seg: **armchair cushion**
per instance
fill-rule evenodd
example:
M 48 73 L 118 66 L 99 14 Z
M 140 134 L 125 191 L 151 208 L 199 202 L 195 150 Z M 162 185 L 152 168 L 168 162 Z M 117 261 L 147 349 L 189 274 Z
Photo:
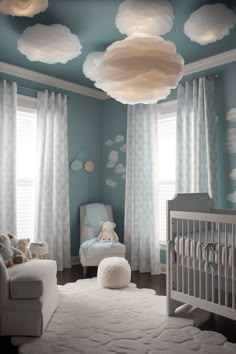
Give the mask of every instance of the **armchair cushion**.
M 56 262 L 49 260 L 44 260 L 43 262 L 40 260 L 30 260 L 30 261 L 8 268 L 10 288 L 10 299 L 29 299 L 38 298 L 42 296 L 45 290 L 49 286 L 53 275 L 56 279 L 56 273 L 57 269 L 56 266 Z

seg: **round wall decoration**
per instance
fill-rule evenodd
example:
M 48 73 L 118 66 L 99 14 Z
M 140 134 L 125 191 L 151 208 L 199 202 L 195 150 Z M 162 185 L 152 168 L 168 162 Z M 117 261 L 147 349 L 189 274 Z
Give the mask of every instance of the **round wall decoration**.
M 87 172 L 93 172 L 94 168 L 94 162 L 90 160 L 89 160 L 85 162 L 84 165 L 84 170 Z
M 71 162 L 71 165 L 70 166 L 73 171 L 79 171 L 82 167 L 82 162 L 76 158 Z

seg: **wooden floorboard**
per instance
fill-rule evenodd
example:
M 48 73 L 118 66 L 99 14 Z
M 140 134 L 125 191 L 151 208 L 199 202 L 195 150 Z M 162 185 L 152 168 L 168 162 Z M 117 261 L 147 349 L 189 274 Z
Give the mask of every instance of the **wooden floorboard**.
M 166 276 L 162 274 L 163 275 L 158 275 L 152 276 L 148 273 L 132 272 L 131 282 L 135 283 L 139 288 L 147 288 L 155 290 L 158 295 L 166 295 Z M 223 334 L 229 341 L 236 343 L 236 321 L 229 320 L 218 316 L 211 316 L 213 317 L 200 328 L 204 330 L 215 331 Z M 80 265 L 76 265 L 70 269 L 66 269 L 62 272 L 57 273 L 58 284 L 63 285 L 70 282 L 74 282 L 79 279 L 83 279 L 83 274 L 82 269 Z M 0 354 L 17 354 L 17 349 L 11 346 L 10 342 L 10 338 L 6 337 L 0 337 Z M 92 267 L 88 268 L 87 277 L 95 277 L 97 272 L 97 267 Z

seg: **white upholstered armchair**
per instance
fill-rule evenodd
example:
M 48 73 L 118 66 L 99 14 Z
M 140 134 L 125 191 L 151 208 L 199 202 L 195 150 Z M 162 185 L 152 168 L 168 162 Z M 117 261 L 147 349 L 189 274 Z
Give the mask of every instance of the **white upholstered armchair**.
M 83 270 L 84 277 L 86 277 L 87 267 L 94 266 L 98 266 L 102 259 L 109 257 L 125 257 L 126 249 L 125 245 L 119 242 L 113 242 L 115 243 L 107 242 L 104 243 L 104 248 L 98 250 L 94 249 L 94 252 L 88 252 L 84 248 L 82 253 L 80 247 L 80 260 Z M 94 229 L 88 223 L 85 223 L 86 213 L 86 205 L 82 205 L 80 208 L 80 245 L 85 241 L 94 237 Z M 106 212 L 108 217 L 109 221 L 113 221 L 113 216 L 112 209 L 111 205 L 105 205 Z

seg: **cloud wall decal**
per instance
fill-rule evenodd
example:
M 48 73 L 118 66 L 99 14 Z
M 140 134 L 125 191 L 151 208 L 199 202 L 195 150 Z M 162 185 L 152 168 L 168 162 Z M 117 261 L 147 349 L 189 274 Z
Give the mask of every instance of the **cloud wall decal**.
M 231 171 L 229 175 L 230 179 L 235 180 L 236 180 L 236 168 L 235 168 L 232 170 Z
M 18 41 L 18 50 L 23 54 L 31 61 L 38 61 L 49 64 L 61 63 L 65 63 L 70 60 L 80 55 L 82 47 L 80 43 L 79 39 L 76 35 L 72 34 L 70 30 L 65 26 L 59 24 L 49 25 L 36 24 L 34 26 L 26 28 L 26 29 L 21 36 Z

